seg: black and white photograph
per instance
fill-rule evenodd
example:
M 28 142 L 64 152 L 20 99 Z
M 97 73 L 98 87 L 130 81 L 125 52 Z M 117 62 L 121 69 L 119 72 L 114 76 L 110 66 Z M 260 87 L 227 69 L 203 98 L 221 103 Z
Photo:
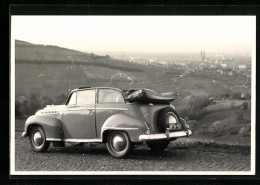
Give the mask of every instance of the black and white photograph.
M 10 175 L 181 175 L 255 175 L 255 143 L 256 127 L 255 123 L 256 89 L 256 17 L 242 15 L 226 16 L 222 15 L 184 16 L 170 15 L 166 16 L 146 15 L 112 16 L 98 15 L 11 15 L 10 20 L 11 35 L 10 45 L 11 49 L 10 64 L 11 73 L 10 90 L 11 107 L 10 126 Z

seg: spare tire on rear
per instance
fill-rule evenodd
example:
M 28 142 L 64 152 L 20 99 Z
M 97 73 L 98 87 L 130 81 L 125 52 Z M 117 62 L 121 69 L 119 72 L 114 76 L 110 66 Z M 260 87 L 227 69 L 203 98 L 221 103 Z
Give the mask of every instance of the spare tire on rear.
M 168 113 L 169 114 L 171 114 L 176 118 L 177 122 L 180 122 L 180 118 L 177 113 L 174 109 L 169 107 L 170 108 L 166 108 L 160 111 L 158 117 L 157 126 L 158 124 L 158 129 L 160 133 L 164 133 L 169 126 L 167 118 Z

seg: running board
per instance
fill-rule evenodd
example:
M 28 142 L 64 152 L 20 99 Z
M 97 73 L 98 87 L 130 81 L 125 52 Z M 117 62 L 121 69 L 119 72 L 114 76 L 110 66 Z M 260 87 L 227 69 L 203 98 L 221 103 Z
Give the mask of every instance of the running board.
M 71 139 L 65 139 L 51 138 L 46 138 L 47 141 L 57 141 L 72 142 L 81 142 L 85 143 L 96 142 L 101 143 L 102 141 L 102 139 L 73 139 L 75 138 Z

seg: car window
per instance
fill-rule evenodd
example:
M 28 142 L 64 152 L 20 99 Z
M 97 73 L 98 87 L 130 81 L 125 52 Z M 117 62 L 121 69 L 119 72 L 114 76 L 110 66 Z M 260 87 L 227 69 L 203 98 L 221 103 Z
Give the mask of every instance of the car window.
M 87 105 L 91 105 L 95 104 L 95 90 L 93 89 L 94 90 L 90 90 L 78 91 L 77 94 L 77 105 L 83 106 Z
M 120 91 L 115 90 L 111 89 L 99 89 L 98 100 L 99 103 L 124 103 L 124 99 Z
M 75 105 L 76 103 L 76 92 L 74 92 L 71 96 L 69 101 L 68 104 L 69 105 Z

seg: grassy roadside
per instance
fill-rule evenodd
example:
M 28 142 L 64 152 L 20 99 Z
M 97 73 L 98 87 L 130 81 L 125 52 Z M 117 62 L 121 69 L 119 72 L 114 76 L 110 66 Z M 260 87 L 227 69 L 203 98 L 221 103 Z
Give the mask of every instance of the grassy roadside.
M 224 143 L 213 141 L 204 140 L 200 140 L 186 139 L 187 140 L 182 139 L 178 139 L 170 144 L 174 149 L 182 150 L 188 150 L 203 151 L 227 153 L 242 154 L 250 154 L 251 150 L 251 146 L 249 145 L 244 145 L 228 143 Z
M 18 132 L 23 132 L 24 128 L 25 120 L 26 122 L 27 117 L 21 116 L 17 117 L 16 116 L 15 123 L 15 131 Z

